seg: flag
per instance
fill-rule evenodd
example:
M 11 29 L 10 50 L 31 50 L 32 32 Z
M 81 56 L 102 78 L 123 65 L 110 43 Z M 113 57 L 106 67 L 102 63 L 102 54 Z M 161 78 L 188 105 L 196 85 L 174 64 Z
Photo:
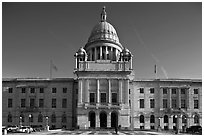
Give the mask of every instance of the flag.
M 157 67 L 155 63 L 154 70 L 155 75 L 157 72 Z

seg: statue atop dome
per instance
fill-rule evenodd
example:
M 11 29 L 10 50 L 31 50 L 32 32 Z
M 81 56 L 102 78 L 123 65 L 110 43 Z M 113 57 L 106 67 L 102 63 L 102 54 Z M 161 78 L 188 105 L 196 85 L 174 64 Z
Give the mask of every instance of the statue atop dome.
M 101 15 L 101 22 L 105 22 L 106 20 L 107 15 L 105 10 L 105 6 L 104 5 Z

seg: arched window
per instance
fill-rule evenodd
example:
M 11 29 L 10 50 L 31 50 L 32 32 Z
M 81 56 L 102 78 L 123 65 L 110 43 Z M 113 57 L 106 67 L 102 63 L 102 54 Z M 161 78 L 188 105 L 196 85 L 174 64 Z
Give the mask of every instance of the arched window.
M 8 122 L 12 122 L 12 115 L 10 114 L 8 114 L 7 120 Z
M 38 122 L 43 122 L 43 116 L 44 115 L 40 114 L 38 116 Z
M 151 115 L 150 118 L 150 123 L 155 123 L 155 119 L 154 115 Z
M 187 118 L 184 114 L 182 117 L 182 123 L 187 123 Z
M 63 114 L 62 117 L 62 123 L 66 123 L 67 121 L 66 114 Z
M 51 121 L 52 123 L 56 123 L 56 118 L 55 114 L 52 114 L 51 117 Z
M 194 122 L 195 124 L 199 124 L 199 117 L 200 116 L 196 115 L 194 117 Z
M 24 122 L 25 120 L 25 118 L 23 114 L 20 115 L 22 121 L 20 122 Z
M 142 115 L 140 115 L 140 123 L 144 123 L 144 116 Z
M 164 123 L 168 123 L 168 116 L 166 114 L 164 117 Z

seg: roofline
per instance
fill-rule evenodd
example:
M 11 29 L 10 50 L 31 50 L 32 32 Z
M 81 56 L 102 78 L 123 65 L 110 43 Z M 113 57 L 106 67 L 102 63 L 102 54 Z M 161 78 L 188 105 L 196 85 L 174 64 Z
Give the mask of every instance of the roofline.
M 74 81 L 74 78 L 2 78 L 2 82 L 16 81 L 20 81 L 18 82 L 23 81 L 48 81 L 46 82 L 52 81 L 56 81 L 54 82 L 61 81 Z
M 151 82 L 155 81 L 166 82 L 174 82 L 172 81 L 181 82 L 202 82 L 202 79 L 185 79 L 174 78 L 170 79 L 135 79 L 132 81 L 136 82 L 145 81 L 143 82 L 153 81 Z

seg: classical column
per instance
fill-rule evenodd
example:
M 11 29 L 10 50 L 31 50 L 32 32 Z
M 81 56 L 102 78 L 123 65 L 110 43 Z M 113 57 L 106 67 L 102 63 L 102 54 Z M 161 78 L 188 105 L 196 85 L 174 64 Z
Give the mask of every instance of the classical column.
M 78 82 L 78 104 L 82 104 L 82 79 L 79 79 Z
M 107 55 L 108 51 L 107 50 L 107 46 L 105 46 L 105 60 L 107 60 Z
M 119 102 L 121 105 L 122 101 L 122 86 L 123 80 L 121 78 L 119 81 Z
M 110 55 L 109 53 L 110 59 L 111 60 L 113 60 L 113 47 L 111 47 L 110 50 Z
M 89 101 L 89 92 L 88 79 L 86 79 L 85 82 L 85 90 L 84 99 L 85 103 L 88 103 Z
M 108 112 L 107 115 L 107 127 L 110 128 L 111 126 L 111 112 Z
M 190 104 L 189 99 L 190 95 L 189 97 L 190 92 L 190 88 L 187 88 L 186 93 L 186 108 L 189 109 L 190 109 L 189 104 Z
M 96 62 L 97 59 L 97 50 L 95 46 L 94 51 L 94 56 Z
M 125 104 L 127 104 L 128 106 L 129 102 L 129 79 L 125 80 L 125 92 L 124 90 L 125 94 Z
M 108 103 L 111 104 L 111 81 L 112 80 L 108 79 Z
M 181 90 L 182 89 L 178 88 L 177 97 L 177 108 L 181 108 Z
M 130 61 L 130 70 L 134 69 L 133 68 L 132 61 L 132 56 L 131 54 Z
M 100 90 L 99 92 L 100 86 L 100 82 L 98 78 L 97 81 L 97 103 L 101 102 L 100 101 Z
M 100 46 L 100 61 L 102 58 L 102 46 Z
M 168 89 L 168 108 L 172 108 L 171 105 L 172 104 L 171 101 L 171 91 L 169 87 Z
M 100 121 L 99 116 L 99 112 L 96 112 L 96 128 L 100 127 Z
M 77 69 L 78 68 L 77 65 L 78 64 L 77 55 L 75 58 L 75 68 Z

